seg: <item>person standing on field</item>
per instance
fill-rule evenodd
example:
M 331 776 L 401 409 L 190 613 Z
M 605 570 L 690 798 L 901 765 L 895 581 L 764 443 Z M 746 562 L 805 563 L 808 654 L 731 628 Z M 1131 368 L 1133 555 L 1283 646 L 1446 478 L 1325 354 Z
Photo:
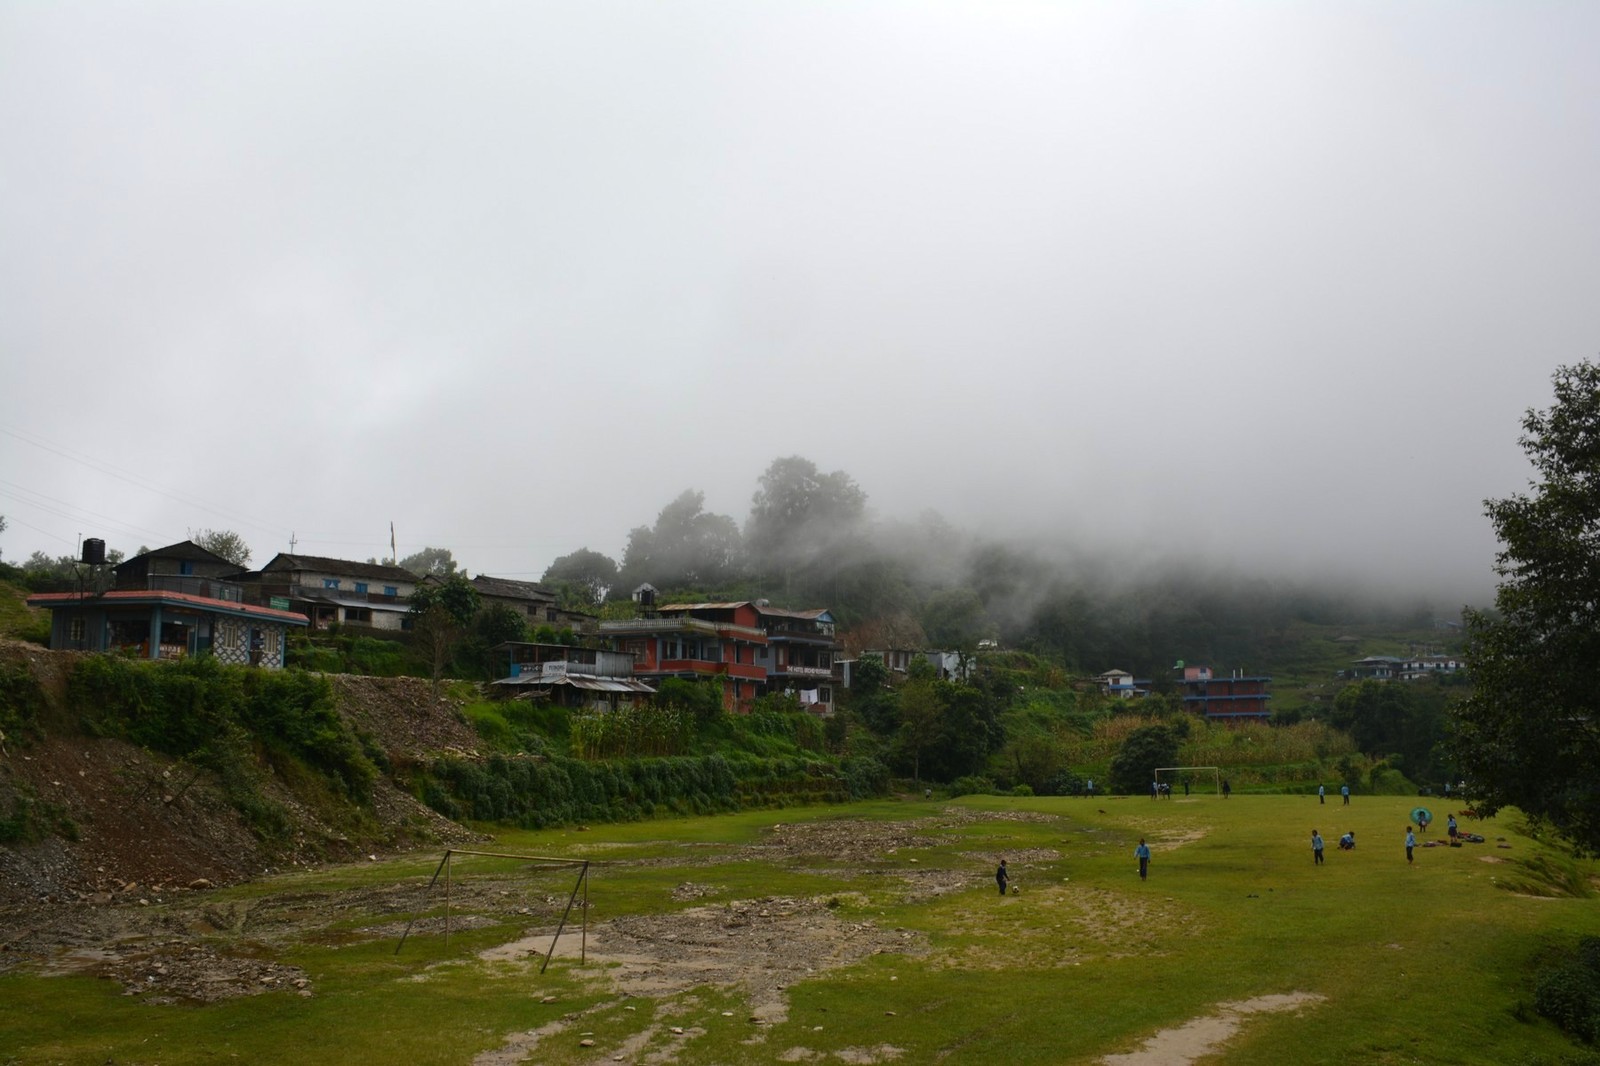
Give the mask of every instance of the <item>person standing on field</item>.
M 1325 788 L 1320 782 L 1317 791 L 1319 800 L 1319 804 L 1325 804 Z
M 999 894 L 1002 896 L 1006 895 L 1007 891 L 1009 877 L 1006 860 L 1002 858 L 996 871 L 995 878 L 998 886 Z
M 1405 843 L 1406 854 L 1408 865 L 1413 865 L 1413 851 L 1416 843 L 1414 834 L 1409 824 L 1406 828 Z
M 1139 844 L 1135 850 L 1135 854 L 1139 862 L 1139 878 L 1146 881 L 1151 853 L 1145 839 L 1141 838 Z
M 1320 836 L 1318 830 L 1313 829 L 1311 833 L 1311 842 L 1314 858 L 1314 864 L 1319 865 L 1323 864 L 1324 858 L 1324 841 Z
M 1229 798 L 1231 794 L 1231 786 L 1228 779 L 1223 779 L 1221 787 L 1222 795 L 1225 800 Z
M 1455 816 L 1452 814 L 1447 816 L 1447 829 L 1448 835 L 1453 844 L 1458 839 L 1458 825 Z
M 1349 805 L 1350 801 L 1350 788 L 1348 784 L 1343 784 L 1341 787 L 1341 793 L 1343 800 L 1343 805 Z

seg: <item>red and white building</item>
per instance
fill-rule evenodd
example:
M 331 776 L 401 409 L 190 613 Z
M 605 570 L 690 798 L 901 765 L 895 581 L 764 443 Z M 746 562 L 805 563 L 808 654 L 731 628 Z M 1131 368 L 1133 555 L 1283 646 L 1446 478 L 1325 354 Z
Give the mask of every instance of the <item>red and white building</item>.
M 633 655 L 635 677 L 655 685 L 668 677 L 720 680 L 725 709 L 745 712 L 756 697 L 771 693 L 790 693 L 814 713 L 829 714 L 833 709 L 834 622 L 827 610 L 791 611 L 749 601 L 710 603 L 670 604 L 649 610 L 646 617 L 600 622 L 600 633 L 616 650 Z

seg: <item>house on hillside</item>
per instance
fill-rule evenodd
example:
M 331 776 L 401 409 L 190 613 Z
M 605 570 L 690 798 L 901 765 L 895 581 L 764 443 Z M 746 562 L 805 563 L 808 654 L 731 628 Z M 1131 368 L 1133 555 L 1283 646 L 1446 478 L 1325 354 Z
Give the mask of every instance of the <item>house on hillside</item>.
M 1351 666 L 1344 672 L 1347 677 L 1356 680 L 1391 680 L 1399 675 L 1403 662 L 1400 658 L 1389 656 L 1368 656 L 1352 662 Z
M 892 677 L 903 679 L 909 672 L 912 661 L 922 657 L 922 652 L 912 648 L 888 648 L 884 649 L 864 649 L 858 657 L 875 656 L 881 659 Z
M 253 602 L 303 613 L 314 629 L 324 629 L 332 624 L 365 626 L 380 630 L 397 631 L 410 628 L 409 600 L 418 582 L 417 576 L 398 566 L 321 557 L 280 553 L 258 571 L 239 576 Z
M 1355 680 L 1414 680 L 1460 672 L 1464 667 L 1464 663 L 1460 658 L 1439 654 L 1412 654 L 1406 657 L 1380 656 L 1369 656 L 1353 661 L 1348 669 L 1341 672 L 1342 676 Z
M 767 680 L 767 670 L 757 662 L 757 651 L 770 643 L 754 604 L 742 601 L 725 603 L 674 604 L 659 607 L 647 617 L 599 622 L 599 634 L 617 650 L 633 656 L 636 677 L 655 684 L 669 677 L 689 679 L 710 678 L 721 680 L 724 708 L 744 712 Z
M 559 606 L 555 590 L 541 583 L 479 575 L 470 580 L 484 605 L 495 604 L 505 605 L 524 617 L 531 628 L 548 625 L 558 629 L 571 627 L 577 633 L 593 634 L 597 630 L 598 617 L 588 613 L 565 609 Z
M 1209 666 L 1182 666 L 1178 686 L 1185 710 L 1201 713 L 1209 720 L 1233 721 L 1242 720 L 1264 720 L 1270 717 L 1269 702 L 1271 677 L 1263 675 L 1246 675 L 1239 671 L 1225 677 L 1215 676 Z
M 1403 660 L 1400 667 L 1399 677 L 1403 680 L 1414 680 L 1457 673 L 1465 668 L 1464 662 L 1456 657 L 1440 654 L 1412 655 Z
M 176 544 L 143 552 L 124 561 L 112 568 L 116 587 L 120 589 L 142 589 L 156 587 L 149 583 L 151 579 L 168 577 L 206 579 L 232 578 L 243 572 L 244 568 L 196 544 L 189 539 Z
M 834 618 L 826 609 L 797 611 L 772 607 L 765 600 L 754 603 L 757 620 L 767 635 L 768 643 L 756 650 L 755 663 L 766 670 L 766 679 L 758 688 L 758 694 L 790 694 L 806 709 L 829 716 L 834 712 L 833 661 L 836 648 Z
M 78 592 L 40 594 L 27 598 L 27 605 L 51 610 L 51 649 L 99 652 L 115 651 L 151 659 L 175 659 L 208 653 L 224 663 L 282 668 L 289 630 L 309 624 L 307 618 L 299 613 L 247 604 L 240 585 L 206 577 L 177 574 L 150 574 L 145 578 L 145 587 L 121 587 L 102 593 Z M 119 584 L 129 586 L 137 583 L 129 576 Z
M 1137 679 L 1129 672 L 1114 668 L 1096 676 L 1093 681 L 1107 695 L 1125 699 L 1148 696 L 1152 689 L 1152 682 L 1147 679 Z
M 549 701 L 555 705 L 577 709 L 594 709 L 612 711 L 654 694 L 655 688 L 634 676 L 633 655 L 624 652 L 528 642 L 506 642 L 493 649 L 507 655 L 507 675 L 494 683 L 497 690 Z

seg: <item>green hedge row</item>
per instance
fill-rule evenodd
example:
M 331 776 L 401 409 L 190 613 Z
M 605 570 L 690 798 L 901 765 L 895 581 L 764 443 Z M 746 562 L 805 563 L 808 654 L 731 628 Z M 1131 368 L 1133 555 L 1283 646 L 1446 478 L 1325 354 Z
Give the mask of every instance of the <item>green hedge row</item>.
M 713 755 L 587 761 L 565 758 L 510 757 L 497 755 L 481 761 L 442 757 L 428 766 L 418 788 L 422 799 L 445 817 L 538 828 L 584 821 L 634 820 L 660 813 L 704 814 L 791 803 L 839 802 L 885 792 L 888 784 L 887 770 L 872 759 L 820 760 Z

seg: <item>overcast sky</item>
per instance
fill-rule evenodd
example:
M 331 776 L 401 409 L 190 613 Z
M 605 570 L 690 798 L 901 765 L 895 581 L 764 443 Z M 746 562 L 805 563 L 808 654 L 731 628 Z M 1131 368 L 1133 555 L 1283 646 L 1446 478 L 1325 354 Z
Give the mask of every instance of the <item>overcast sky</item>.
M 1376 573 L 1425 588 L 1488 593 L 1495 542 L 1481 500 L 1523 488 L 1531 471 L 1516 443 L 1522 411 L 1549 403 L 1551 370 L 1600 353 L 1600 4 L 1444 3 L 335 3 L 260 2 L 0 4 L 0 507 L 4 558 L 73 553 L 80 533 L 129 552 L 209 527 L 241 531 L 260 565 L 282 549 L 357 559 L 387 554 L 391 519 L 403 554 L 444 545 L 472 572 L 536 578 L 555 557 L 585 545 L 619 558 L 628 533 L 686 488 L 742 523 L 760 473 L 773 458 L 796 453 L 855 477 L 884 517 L 936 510 L 965 528 L 1094 544 L 1185 550 L 1271 572 Z

